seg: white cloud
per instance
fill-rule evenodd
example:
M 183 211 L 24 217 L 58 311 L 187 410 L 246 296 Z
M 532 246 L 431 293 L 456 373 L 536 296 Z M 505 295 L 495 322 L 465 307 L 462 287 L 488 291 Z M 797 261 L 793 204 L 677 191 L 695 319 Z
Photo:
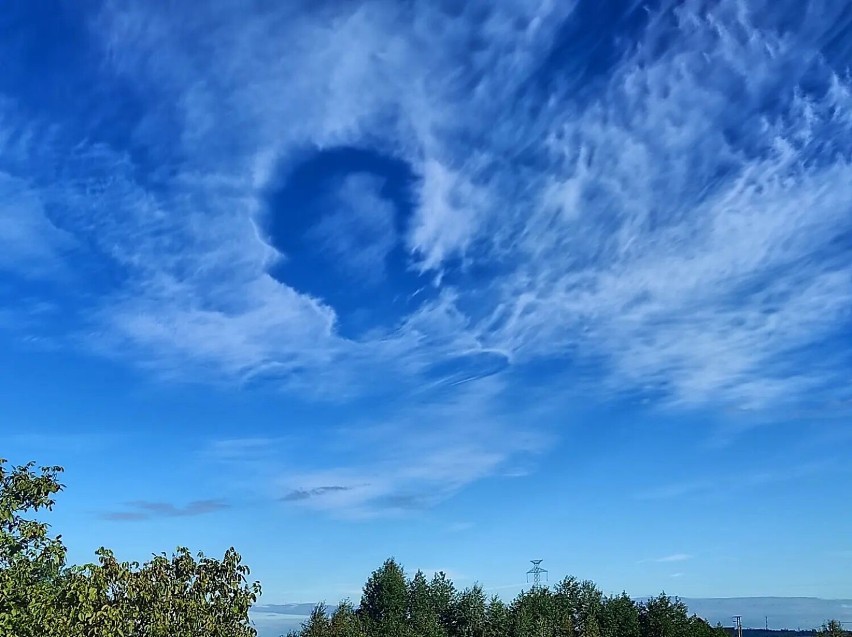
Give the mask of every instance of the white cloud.
M 318 243 L 320 247 L 329 257 L 329 267 L 339 268 L 356 283 L 362 281 L 372 284 L 383 279 L 386 273 L 386 258 L 398 240 L 395 225 L 395 211 L 393 203 L 381 195 L 383 181 L 369 174 L 354 174 L 346 177 L 333 198 L 328 203 L 331 210 L 306 232 L 306 240 Z
M 454 533 L 461 533 L 472 529 L 475 525 L 470 522 L 456 522 L 451 524 L 448 528 L 448 530 Z
M 838 329 L 852 300 L 849 266 L 840 252 L 822 253 L 848 226 L 852 184 L 848 153 L 830 152 L 829 130 L 851 133 L 849 83 L 821 62 L 814 49 L 828 23 L 811 16 L 806 39 L 755 27 L 746 6 L 730 2 L 703 13 L 694 2 L 678 6 L 665 49 L 654 48 L 672 22 L 652 18 L 638 47 L 608 70 L 608 78 L 577 98 L 571 79 L 555 71 L 546 93 L 530 81 L 552 50 L 554 33 L 571 8 L 545 4 L 446 14 L 423 3 L 406 9 L 380 2 L 293 15 L 287 8 L 250 16 L 221 1 L 216 12 L 192 11 L 182 20 L 167 19 L 152 8 L 108 7 L 99 23 L 116 72 L 134 76 L 174 104 L 185 160 L 178 192 L 150 205 L 170 212 L 166 226 L 183 234 L 178 272 L 169 264 L 165 276 L 182 280 L 181 298 L 198 297 L 194 307 L 182 308 L 156 297 L 157 314 L 122 326 L 129 339 L 180 360 L 196 358 L 245 375 L 327 364 L 329 360 L 382 360 L 388 351 L 398 352 L 386 336 L 355 351 L 334 334 L 334 310 L 264 278 L 274 252 L 258 237 L 253 225 L 274 166 L 297 163 L 305 146 L 361 145 L 407 160 L 421 182 L 407 245 L 417 266 L 440 275 L 457 260 L 465 267 L 500 263 L 502 275 L 473 290 L 462 281 L 445 294 L 470 341 L 505 352 L 518 362 L 567 353 L 609 369 L 609 390 L 627 387 L 653 391 L 678 404 L 714 402 L 757 407 L 824 388 L 835 380 L 831 366 L 790 366 L 792 352 L 818 343 Z M 325 217 L 313 234 L 349 268 L 373 274 L 392 243 L 388 208 L 375 191 L 348 184 L 352 201 Z M 264 290 L 238 311 L 223 310 L 235 288 Z M 799 79 L 820 73 L 830 87 L 822 96 L 802 93 Z M 366 250 L 346 243 L 363 230 L 376 238 Z M 441 342 L 446 324 L 430 322 L 427 342 Z M 142 243 L 134 258 L 146 261 L 155 248 Z M 771 94 L 779 96 L 772 116 L 762 107 Z M 320 356 L 297 346 L 305 333 Z M 170 64 L 157 64 L 144 52 L 155 50 Z M 482 40 L 475 56 L 467 46 L 471 36 Z M 186 282 L 186 270 L 210 275 Z M 213 168 L 217 177 L 192 178 Z M 140 291 L 151 298 L 149 280 Z M 438 37 L 442 47 L 424 47 Z M 390 337 L 409 339 L 410 330 Z
M 545 356 L 560 350 L 594 359 L 600 356 L 613 372 L 610 387 L 644 387 L 660 391 L 676 403 L 727 402 L 758 407 L 837 383 L 830 370 L 790 365 L 792 351 L 819 342 L 839 328 L 852 299 L 848 260 L 832 245 L 848 227 L 852 195 L 850 158 L 837 147 L 830 160 L 820 159 L 837 138 L 824 136 L 837 125 L 849 136 L 849 89 L 838 76 L 831 77 L 832 89 L 822 98 L 802 96 L 796 83 L 809 69 L 802 63 L 786 64 L 801 44 L 758 30 L 724 4 L 704 18 L 688 3 L 677 11 L 680 34 L 659 57 L 652 58 L 641 49 L 616 69 L 604 94 L 579 111 L 567 108 L 548 123 L 547 143 L 553 164 L 542 180 L 541 192 L 523 203 L 515 223 L 503 223 L 507 233 L 519 237 L 520 268 L 499 287 L 502 302 L 485 328 L 488 340 L 522 356 Z M 773 121 L 760 115 L 757 104 L 781 85 L 786 89 L 787 106 Z
M 784 471 L 754 469 L 729 478 L 716 476 L 704 479 L 690 479 L 649 489 L 636 494 L 637 499 L 652 500 L 686 497 L 703 498 L 725 496 L 739 491 L 760 488 L 775 484 L 798 480 L 803 480 L 815 475 L 820 475 L 828 472 L 843 471 L 843 463 L 831 458 L 825 458 L 819 461 L 808 462 L 793 466 L 786 467 Z
M 537 428 L 520 428 L 505 415 L 505 386 L 498 380 L 490 378 L 456 392 L 448 399 L 438 402 L 399 405 L 379 420 L 376 416 L 343 425 L 318 437 L 314 434 L 302 441 L 290 440 L 256 442 L 252 439 L 214 442 L 207 455 L 217 462 L 225 461 L 252 471 L 249 483 L 268 485 L 264 496 L 281 500 L 283 506 L 295 506 L 349 518 L 361 518 L 382 515 L 408 515 L 436 505 L 473 482 L 500 475 L 501 469 L 520 458 L 534 458 L 552 445 L 552 438 Z M 311 445 L 312 454 L 302 453 L 302 445 Z
M 411 248 L 422 255 L 421 268 L 425 270 L 435 269 L 440 271 L 442 262 L 452 257 L 463 255 L 468 247 L 481 220 L 476 217 L 481 216 L 488 202 L 486 193 L 469 182 L 457 171 L 453 171 L 435 160 L 429 160 L 424 163 L 421 174 L 422 184 L 420 191 L 419 214 L 410 237 Z
M 284 383 L 303 368 L 322 368 L 333 365 L 336 354 L 332 330 L 334 315 L 330 309 L 279 284 L 269 276 L 247 281 L 242 290 L 242 298 L 228 302 L 228 293 L 210 300 L 198 296 L 198 290 L 190 283 L 168 279 L 161 281 L 162 290 L 153 291 L 154 283 L 147 280 L 144 297 L 120 299 L 104 311 L 103 320 L 111 329 L 103 335 L 104 347 L 115 347 L 119 338 L 127 347 L 136 345 L 141 361 L 146 358 L 141 348 L 152 347 L 158 356 L 152 362 L 160 371 L 181 378 L 190 369 L 213 368 L 213 377 L 208 373 L 203 380 L 212 380 L 224 373 L 226 377 L 248 381 L 260 375 L 272 375 Z M 312 343 L 310 348 L 295 345 Z
M 0 270 L 8 270 L 28 278 L 56 278 L 67 274 L 62 258 L 62 254 L 75 246 L 72 236 L 55 225 L 47 215 L 45 198 L 40 184 L 32 182 L 26 164 L 34 158 L 37 162 L 42 152 L 40 146 L 51 144 L 50 138 L 36 126 L 22 120 L 20 113 L 0 96 L 0 193 Z
M 823 394 L 843 399 L 838 352 L 812 353 L 846 325 L 852 300 L 848 243 L 852 205 L 850 83 L 817 52 L 832 22 L 831 8 L 782 33 L 756 24 L 746 2 L 722 2 L 707 10 L 692 2 L 679 3 L 670 21 L 653 15 L 639 44 L 581 88 L 559 63 L 547 64 L 572 2 L 469 3 L 454 16 L 432 3 L 331 3 L 296 13 L 289 2 L 248 13 L 241 2 L 221 1 L 199 6 L 108 3 L 91 26 L 104 47 L 104 83 L 129 79 L 148 102 L 131 137 L 157 160 L 154 168 L 108 143 L 48 140 L 26 166 L 39 176 L 32 182 L 0 172 L 0 230 L 17 237 L 0 264 L 53 259 L 63 244 L 52 223 L 117 274 L 115 288 L 89 302 L 87 344 L 179 379 L 270 383 L 341 399 L 376 389 L 375 372 L 415 397 L 441 391 L 453 382 L 464 397 L 417 417 L 405 411 L 383 426 L 372 423 L 340 437 L 370 456 L 370 438 L 382 452 L 370 461 L 306 466 L 277 477 L 280 491 L 340 486 L 302 504 L 363 514 L 439 499 L 482 477 L 512 470 L 514 454 L 540 448 L 539 439 L 483 407 L 466 386 L 492 387 L 493 378 L 466 382 L 539 360 L 565 356 L 592 378 L 568 378 L 593 387 L 596 396 L 639 390 L 676 405 L 720 404 L 752 409 Z M 431 299 L 393 328 L 355 342 L 337 333 L 338 309 L 276 280 L 268 272 L 282 256 L 261 235 L 266 191 L 310 152 L 338 146 L 367 148 L 407 163 L 418 180 L 408 234 L 397 239 L 389 223 L 392 212 L 375 179 L 345 179 L 313 236 L 350 269 L 374 276 L 396 239 L 408 248 L 410 267 L 430 272 L 439 288 Z M 462 359 L 489 367 L 435 378 L 442 362 Z M 804 78 L 821 81 L 824 89 L 805 91 Z M 547 390 L 559 394 L 567 377 L 560 375 Z M 22 207 L 22 217 L 10 217 L 9 200 Z M 352 238 L 360 232 L 372 237 L 365 246 Z M 479 419 L 461 427 L 467 409 Z M 427 414 L 440 426 L 423 429 Z
M 686 561 L 692 559 L 693 555 L 682 553 L 677 553 L 669 555 L 653 560 L 660 563 L 664 563 L 679 562 Z
M 664 564 L 684 562 L 693 559 L 693 555 L 684 553 L 675 553 L 657 558 L 646 558 L 637 561 L 637 564 L 657 563 Z
M 29 277 L 55 277 L 62 267 L 61 252 L 73 246 L 71 237 L 54 226 L 46 216 L 37 190 L 31 188 L 22 180 L 0 172 L 0 269 L 8 269 Z

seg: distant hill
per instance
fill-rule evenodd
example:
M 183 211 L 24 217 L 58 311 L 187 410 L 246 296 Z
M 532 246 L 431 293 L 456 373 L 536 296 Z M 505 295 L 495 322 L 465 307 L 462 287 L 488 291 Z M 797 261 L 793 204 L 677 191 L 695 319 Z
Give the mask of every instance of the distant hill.
M 731 626 L 733 615 L 741 615 L 744 628 L 757 629 L 764 628 L 766 620 L 770 629 L 790 629 L 801 632 L 810 631 L 830 619 L 836 619 L 842 622 L 852 622 L 852 600 L 831 600 L 807 597 L 743 597 L 739 598 L 681 598 L 692 612 L 704 618 L 712 624 L 720 623 L 724 626 Z M 764 630 L 744 632 L 744 637 L 766 637 Z M 779 637 L 779 633 L 773 630 L 772 635 Z
M 316 604 L 309 603 L 290 603 L 288 604 L 263 604 L 255 606 L 250 612 L 251 619 L 255 622 L 259 637 L 278 637 L 293 629 L 297 629 L 308 616 Z
M 289 603 L 285 604 L 272 604 L 258 605 L 255 610 L 262 613 L 269 614 L 305 617 L 309 615 L 316 605 L 315 603 Z M 337 606 L 335 605 L 328 605 L 328 609 L 332 610 Z
M 812 637 L 817 634 L 815 630 L 794 630 L 782 629 L 778 630 L 768 629 L 749 629 L 743 628 L 743 637 Z M 731 637 L 735 637 L 736 633 L 735 629 L 731 627 L 726 627 L 725 629 Z

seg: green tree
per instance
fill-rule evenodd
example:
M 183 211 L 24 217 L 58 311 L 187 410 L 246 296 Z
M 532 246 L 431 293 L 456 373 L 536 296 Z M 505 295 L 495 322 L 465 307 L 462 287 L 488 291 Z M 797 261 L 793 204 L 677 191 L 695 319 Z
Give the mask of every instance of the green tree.
M 5 459 L 0 459 L 0 636 L 33 637 L 50 634 L 57 600 L 58 581 L 65 562 L 66 552 L 60 537 L 49 537 L 49 525 L 32 517 L 40 511 L 53 509 L 55 495 L 63 488 L 58 479 L 61 467 L 42 467 L 38 472 L 34 471 L 35 463 L 9 468 Z
M 663 593 L 657 597 L 648 600 L 641 606 L 640 615 L 641 637 L 688 637 L 690 633 L 690 623 L 687 606 L 677 598 L 670 598 Z
M 724 628 L 711 626 L 707 621 L 701 618 L 696 615 L 692 615 L 689 619 L 689 633 L 690 637 L 728 637 L 728 633 Z
M 436 606 L 431 593 L 430 586 L 423 572 L 418 570 L 408 584 L 408 623 L 411 633 L 419 637 L 441 637 L 447 634 L 442 627 Z
M 510 634 L 514 637 L 552 637 L 565 635 L 560 624 L 563 619 L 560 615 L 556 598 L 548 588 L 543 586 L 537 586 L 528 591 L 522 591 L 513 601 L 510 607 L 510 611 L 512 619 L 512 629 Z
M 454 635 L 456 620 L 456 601 L 458 594 L 453 583 L 442 570 L 433 575 L 432 579 L 429 586 L 429 594 L 435 611 L 441 626 L 444 632 L 449 635 Z
M 256 633 L 249 623 L 247 612 L 261 590 L 259 584 L 246 582 L 249 570 L 232 547 L 220 561 L 180 548 L 171 557 L 161 554 L 141 566 L 137 563 L 119 562 L 111 551 L 102 548 L 97 553 L 98 563 L 69 568 L 65 566 L 65 550 L 60 537 L 49 537 L 47 524 L 30 518 L 33 513 L 53 506 L 53 496 L 63 488 L 57 480 L 61 467 L 46 467 L 36 474 L 33 463 L 7 470 L 5 461 L 0 459 L 0 637 L 239 637 L 254 637 Z
M 359 612 L 366 622 L 370 633 L 379 637 L 398 637 L 403 634 L 405 628 L 408 602 L 408 587 L 402 567 L 392 558 L 385 561 L 382 567 L 373 572 L 364 587 Z
M 555 634 L 561 637 L 579 637 L 583 630 L 582 602 L 583 592 L 583 583 L 573 577 L 568 576 L 556 584 L 552 592 L 552 621 Z
M 580 583 L 578 592 L 577 609 L 575 626 L 577 637 L 601 637 L 601 631 L 600 624 L 602 619 L 604 598 L 602 592 L 590 581 L 586 580 Z
M 344 600 L 338 606 L 332 614 L 330 621 L 331 634 L 335 637 L 360 637 L 365 634 L 363 627 L 354 607 L 348 600 Z
M 621 595 L 610 597 L 604 600 L 601 615 L 601 637 L 640 637 L 640 614 L 639 607 L 624 591 Z
M 481 585 L 475 584 L 473 587 L 466 589 L 459 594 L 456 602 L 455 623 L 453 636 L 458 637 L 485 637 L 486 631 L 486 598 Z
M 180 547 L 172 556 L 158 555 L 143 565 L 133 562 L 119 562 L 111 551 L 102 548 L 97 551 L 99 562 L 68 570 L 62 589 L 62 605 L 75 619 L 62 629 L 69 635 L 130 635 L 142 637 L 192 637 L 206 635 L 221 637 L 252 637 L 256 634 L 248 619 L 248 611 L 260 591 L 259 584 L 247 584 L 249 571 L 233 548 L 229 549 L 221 561 L 198 554 L 196 558 L 185 548 Z
M 486 637 L 509 637 L 511 629 L 511 615 L 508 607 L 500 598 L 495 595 L 490 599 L 486 609 L 486 629 L 485 633 Z
M 837 620 L 832 619 L 822 625 L 816 632 L 816 637 L 850 637 L 850 631 L 844 630 L 843 625 Z
M 315 606 L 307 620 L 302 625 L 301 635 L 304 637 L 330 637 L 334 634 L 331 628 L 331 621 L 326 612 L 326 607 L 324 603 L 320 603 Z

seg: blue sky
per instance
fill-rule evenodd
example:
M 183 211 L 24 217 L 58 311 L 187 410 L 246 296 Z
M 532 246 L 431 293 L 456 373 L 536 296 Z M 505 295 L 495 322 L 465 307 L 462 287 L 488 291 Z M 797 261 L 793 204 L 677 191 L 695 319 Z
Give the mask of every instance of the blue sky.
M 852 68 L 852 10 L 846 1 L 618 2 L 469 2 L 244 2 L 214 0 L 204 3 L 57 2 L 51 12 L 22 1 L 5 2 L 0 19 L 0 293 L 0 430 L 3 456 L 65 466 L 67 488 L 52 519 L 78 562 L 104 544 L 133 560 L 182 544 L 216 554 L 236 545 L 264 585 L 264 604 L 356 597 L 367 573 L 392 554 L 409 569 L 446 570 L 463 587 L 478 579 L 488 591 L 512 596 L 523 584 L 528 559 L 543 558 L 552 575 L 594 578 L 605 591 L 692 596 L 787 595 L 847 596 L 852 556 L 852 428 Z

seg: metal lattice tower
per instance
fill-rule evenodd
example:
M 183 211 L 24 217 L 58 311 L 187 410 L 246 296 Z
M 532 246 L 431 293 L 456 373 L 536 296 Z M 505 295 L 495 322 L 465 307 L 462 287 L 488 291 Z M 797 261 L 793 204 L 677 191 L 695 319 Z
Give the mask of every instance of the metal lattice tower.
M 530 561 L 534 566 L 527 572 L 527 582 L 530 582 L 530 576 L 532 576 L 533 584 L 534 587 L 539 587 L 540 585 L 542 574 L 546 581 L 547 577 L 548 571 L 540 567 L 540 563 L 544 560 L 539 559 Z

